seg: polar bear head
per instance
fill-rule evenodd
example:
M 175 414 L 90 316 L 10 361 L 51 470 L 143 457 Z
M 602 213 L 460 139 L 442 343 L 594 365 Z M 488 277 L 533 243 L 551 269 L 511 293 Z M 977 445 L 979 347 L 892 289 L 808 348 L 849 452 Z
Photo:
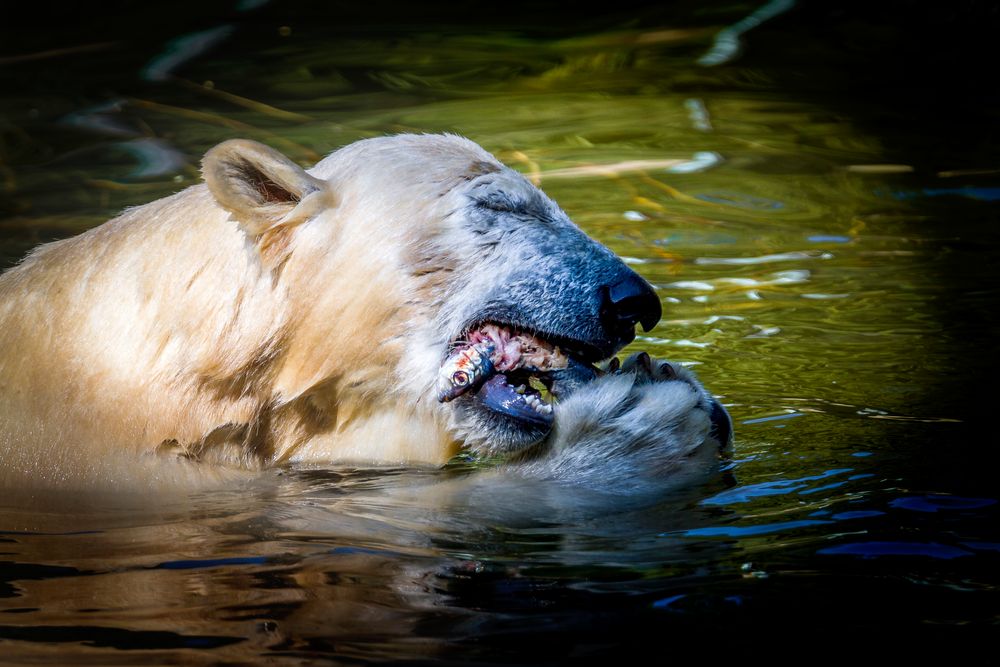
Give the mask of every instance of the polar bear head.
M 522 176 L 470 141 L 453 135 L 401 135 L 360 141 L 337 151 L 306 171 L 273 149 L 246 140 L 227 141 L 208 152 L 202 167 L 211 195 L 243 229 L 273 280 L 286 294 L 285 329 L 288 333 L 273 380 L 277 405 L 306 399 L 318 413 L 360 414 L 376 403 L 436 415 L 454 436 L 476 451 L 491 454 L 518 452 L 545 439 L 560 414 L 557 401 L 601 372 L 594 366 L 633 340 L 637 324 L 650 330 L 661 319 L 661 304 L 650 285 L 605 247 L 582 232 L 559 206 Z M 467 383 L 443 398 L 440 388 L 455 376 Z

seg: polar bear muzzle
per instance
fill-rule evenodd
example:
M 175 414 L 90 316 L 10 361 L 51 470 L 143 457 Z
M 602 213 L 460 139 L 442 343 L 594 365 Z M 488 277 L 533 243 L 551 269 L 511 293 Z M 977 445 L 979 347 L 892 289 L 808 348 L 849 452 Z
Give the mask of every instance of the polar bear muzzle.
M 436 388 L 437 400 L 451 405 L 462 438 L 477 452 L 493 455 L 518 452 L 542 441 L 559 422 L 559 401 L 602 374 L 594 364 L 611 357 L 634 339 L 636 325 L 649 331 L 659 323 L 663 311 L 653 287 L 606 247 L 583 232 L 558 205 L 518 173 L 497 163 L 493 169 L 480 172 L 456 188 L 458 207 L 446 234 L 437 241 L 451 259 L 450 270 L 462 280 L 451 282 L 445 296 L 441 332 L 445 333 Z

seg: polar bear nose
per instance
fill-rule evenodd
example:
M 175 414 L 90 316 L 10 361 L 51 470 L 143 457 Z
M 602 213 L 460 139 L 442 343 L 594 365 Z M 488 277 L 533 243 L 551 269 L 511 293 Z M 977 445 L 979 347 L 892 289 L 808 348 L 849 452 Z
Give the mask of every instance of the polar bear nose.
M 645 331 L 651 330 L 660 320 L 662 313 L 660 301 L 650 285 L 638 275 L 632 272 L 623 279 L 602 289 L 602 318 L 610 329 L 623 333 L 627 330 L 634 330 L 635 323 L 640 323 Z M 634 331 L 631 332 L 626 343 L 634 338 Z

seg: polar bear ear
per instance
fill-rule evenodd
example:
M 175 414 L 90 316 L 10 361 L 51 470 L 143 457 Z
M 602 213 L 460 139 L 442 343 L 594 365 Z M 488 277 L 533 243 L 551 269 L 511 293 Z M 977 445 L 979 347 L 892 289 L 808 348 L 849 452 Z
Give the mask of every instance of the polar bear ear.
M 207 152 L 202 162 L 202 173 L 212 195 L 221 206 L 232 213 L 251 235 L 259 235 L 276 226 L 294 224 L 305 220 L 318 210 L 317 205 L 330 191 L 327 183 L 310 175 L 284 155 L 273 149 L 255 141 L 237 139 L 223 142 Z

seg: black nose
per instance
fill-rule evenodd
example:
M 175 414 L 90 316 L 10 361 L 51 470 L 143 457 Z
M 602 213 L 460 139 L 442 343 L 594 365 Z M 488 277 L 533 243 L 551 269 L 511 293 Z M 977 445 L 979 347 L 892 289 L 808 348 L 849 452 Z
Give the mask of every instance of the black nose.
M 602 317 L 607 327 L 627 343 L 634 339 L 634 326 L 639 322 L 645 331 L 650 331 L 660 320 L 662 313 L 660 301 L 650 285 L 637 274 L 631 272 L 621 280 L 603 289 Z

